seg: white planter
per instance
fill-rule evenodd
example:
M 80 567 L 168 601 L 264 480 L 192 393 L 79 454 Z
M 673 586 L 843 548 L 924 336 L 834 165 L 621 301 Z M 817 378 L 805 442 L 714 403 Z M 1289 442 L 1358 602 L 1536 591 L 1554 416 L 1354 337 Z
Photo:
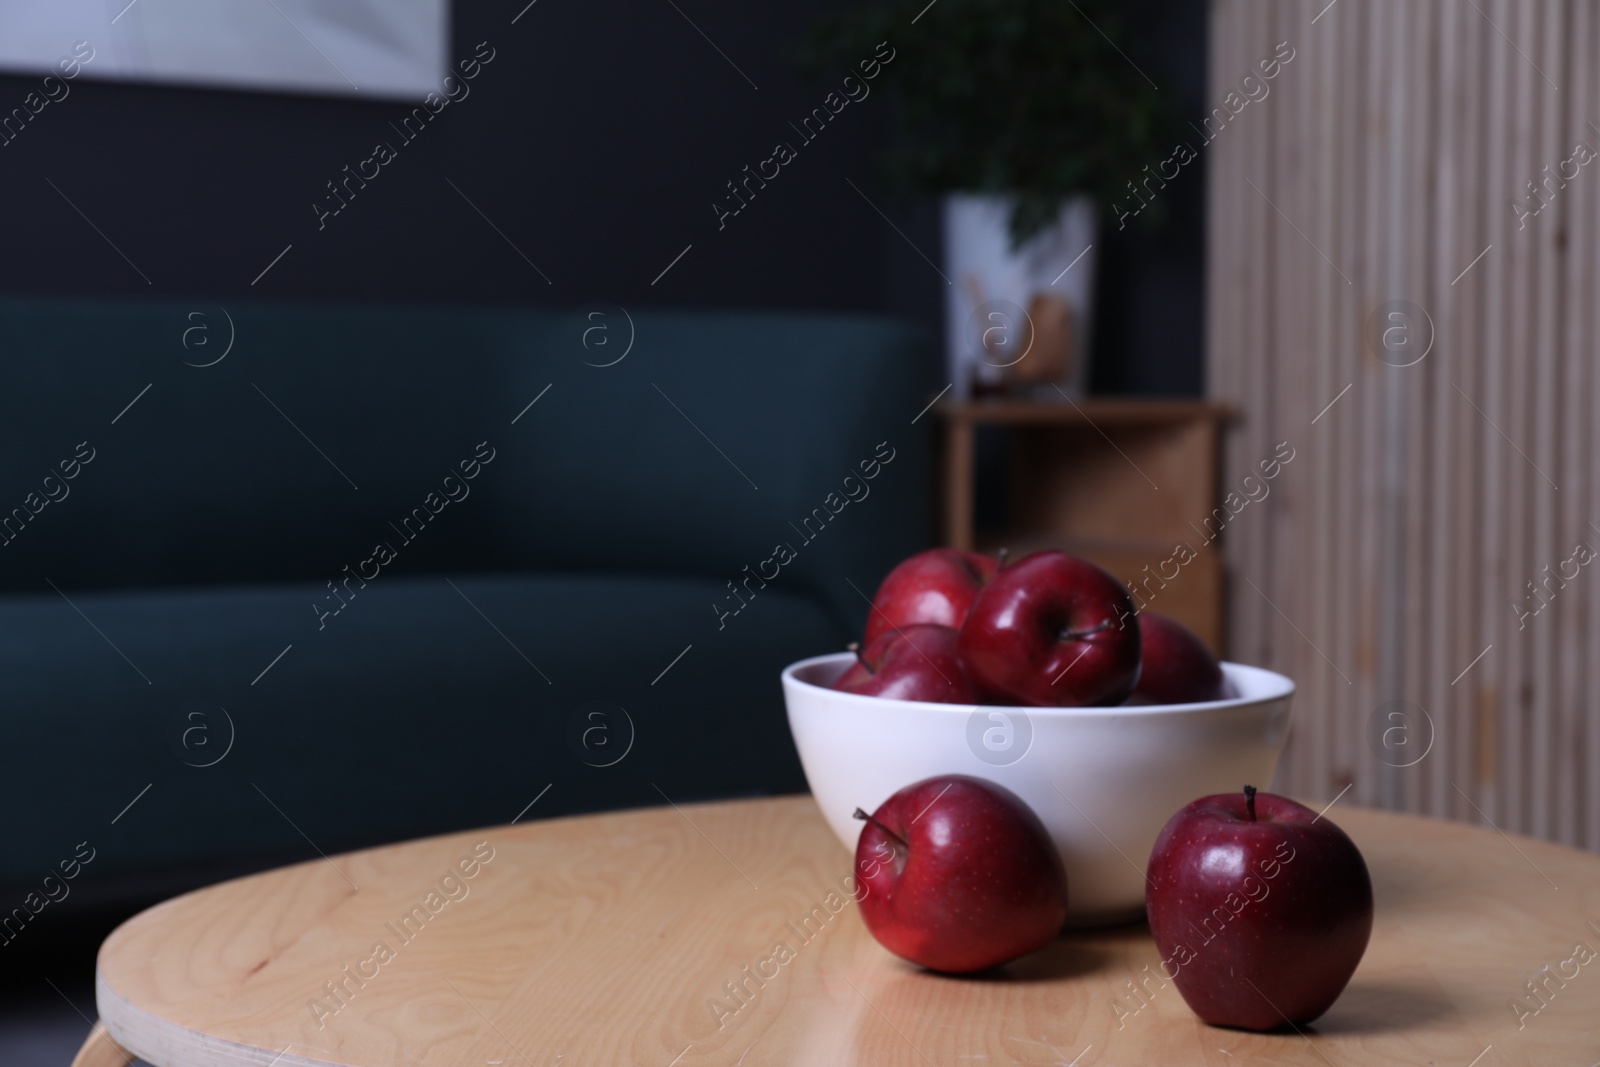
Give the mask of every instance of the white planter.
M 1028 358 L 1040 359 L 1040 350 L 1029 351 L 1027 344 L 1034 334 L 1030 309 L 1060 310 L 1047 302 L 1053 298 L 1067 305 L 1071 359 L 1064 373 L 1047 376 L 1071 396 L 1082 396 L 1088 389 L 1096 256 L 1093 247 L 1097 227 L 1093 203 L 1086 195 L 1073 198 L 1064 205 L 1057 221 L 1013 252 L 1008 227 L 1012 197 L 1000 195 L 958 193 L 946 195 L 943 207 L 944 271 L 950 281 L 946 302 L 948 371 L 957 396 L 970 396 L 974 382 L 997 386 L 1008 373 L 1017 375 Z M 1056 394 L 1048 384 L 1035 384 L 1047 396 Z

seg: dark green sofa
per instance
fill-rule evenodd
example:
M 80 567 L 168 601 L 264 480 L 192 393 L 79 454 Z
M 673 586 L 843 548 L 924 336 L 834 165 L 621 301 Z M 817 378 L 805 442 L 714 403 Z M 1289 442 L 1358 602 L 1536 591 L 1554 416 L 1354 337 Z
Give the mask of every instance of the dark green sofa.
M 912 424 L 935 389 L 932 352 L 909 327 L 868 317 L 697 313 L 571 314 L 505 310 L 0 300 L 0 646 L 0 811 L 6 815 L 0 881 L 16 900 L 89 851 L 77 884 L 143 872 L 298 858 L 443 830 L 579 811 L 805 788 L 784 720 L 777 672 L 789 661 L 839 648 L 858 631 L 872 586 L 898 557 L 926 544 L 930 530 L 927 418 Z

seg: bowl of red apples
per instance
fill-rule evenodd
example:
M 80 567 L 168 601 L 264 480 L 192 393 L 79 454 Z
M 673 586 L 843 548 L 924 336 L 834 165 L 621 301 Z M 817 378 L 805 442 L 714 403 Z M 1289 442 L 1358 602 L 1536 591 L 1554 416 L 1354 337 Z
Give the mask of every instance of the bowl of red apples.
M 953 549 L 932 549 L 895 566 L 877 591 L 861 643 L 847 651 L 796 662 L 782 673 L 788 719 L 811 790 L 833 832 L 854 852 L 865 826 L 857 811 L 873 812 L 911 783 L 954 774 L 998 784 L 1035 812 L 1059 854 L 1070 886 L 1066 926 L 1106 925 L 1136 919 L 1145 912 L 1146 865 L 1160 831 L 1174 813 L 1198 797 L 1238 791 L 1242 782 L 1270 783 L 1287 735 L 1294 683 L 1273 671 L 1217 660 L 1199 638 L 1173 620 L 1136 608 L 1126 587 L 1099 567 L 1064 552 L 1046 551 L 1013 560 Z

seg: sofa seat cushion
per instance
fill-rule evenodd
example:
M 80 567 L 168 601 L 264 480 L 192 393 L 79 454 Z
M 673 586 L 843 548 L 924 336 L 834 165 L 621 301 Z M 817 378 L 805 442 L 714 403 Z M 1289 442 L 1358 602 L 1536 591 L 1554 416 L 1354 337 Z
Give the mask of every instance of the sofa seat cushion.
M 726 596 L 725 579 L 659 575 L 521 573 L 377 578 L 335 615 L 318 617 L 328 589 L 314 586 L 224 587 L 0 598 L 0 676 L 5 679 L 6 743 L 0 747 L 0 809 L 9 813 L 0 884 L 32 885 L 88 841 L 95 875 L 248 856 L 301 857 L 445 830 L 509 822 L 550 785 L 526 818 L 710 797 L 804 790 L 804 781 L 786 726 L 778 673 L 791 660 L 837 649 L 847 639 L 830 613 L 814 598 L 770 586 L 719 629 L 710 604 Z

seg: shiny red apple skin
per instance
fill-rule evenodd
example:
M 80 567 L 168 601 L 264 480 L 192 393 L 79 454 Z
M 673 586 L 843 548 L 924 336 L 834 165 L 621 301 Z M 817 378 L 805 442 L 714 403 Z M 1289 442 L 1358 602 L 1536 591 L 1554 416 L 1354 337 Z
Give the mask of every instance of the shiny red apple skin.
M 1000 566 L 996 559 L 982 553 L 946 548 L 935 548 L 910 556 L 890 571 L 877 590 L 865 629 L 863 644 L 868 645 L 884 634 L 916 624 L 931 624 L 955 628 L 961 626 L 978 592 Z
M 1017 795 L 991 782 L 960 774 L 929 778 L 901 789 L 879 807 L 858 838 L 855 868 L 859 909 L 870 932 L 888 951 L 920 966 L 945 973 L 971 973 L 995 967 L 1043 947 L 1058 935 L 1067 913 L 1068 880 L 1059 854 L 1038 816 Z
M 989 699 L 1003 703 L 1040 706 L 1081 706 L 1121 704 L 1135 688 L 1141 665 L 1140 633 L 1130 595 L 1119 581 L 1091 563 L 1059 551 L 1043 551 L 1001 568 L 979 593 L 958 636 L 958 652 L 974 685 Z
M 1373 898 L 1369 872 L 1355 843 L 1329 819 L 1287 798 L 1265 793 L 1255 794 L 1256 820 L 1250 821 L 1244 793 L 1211 795 L 1190 803 L 1173 816 L 1156 840 L 1147 871 L 1147 917 L 1162 960 L 1161 974 L 1172 979 L 1194 1013 L 1209 1024 L 1260 1031 L 1310 1023 L 1329 1009 L 1346 986 L 1365 952 L 1373 924 Z
M 956 653 L 956 631 L 947 627 L 930 625 L 911 625 L 883 635 L 862 650 L 857 660 L 834 684 L 833 689 L 891 699 L 963 704 L 976 704 L 978 700 Z
M 1138 682 L 1126 703 L 1133 704 L 1178 704 L 1219 700 L 1229 697 L 1230 691 L 1220 665 L 1205 644 L 1189 629 L 1171 618 L 1144 610 L 1137 615 L 1141 637 L 1142 666 Z

